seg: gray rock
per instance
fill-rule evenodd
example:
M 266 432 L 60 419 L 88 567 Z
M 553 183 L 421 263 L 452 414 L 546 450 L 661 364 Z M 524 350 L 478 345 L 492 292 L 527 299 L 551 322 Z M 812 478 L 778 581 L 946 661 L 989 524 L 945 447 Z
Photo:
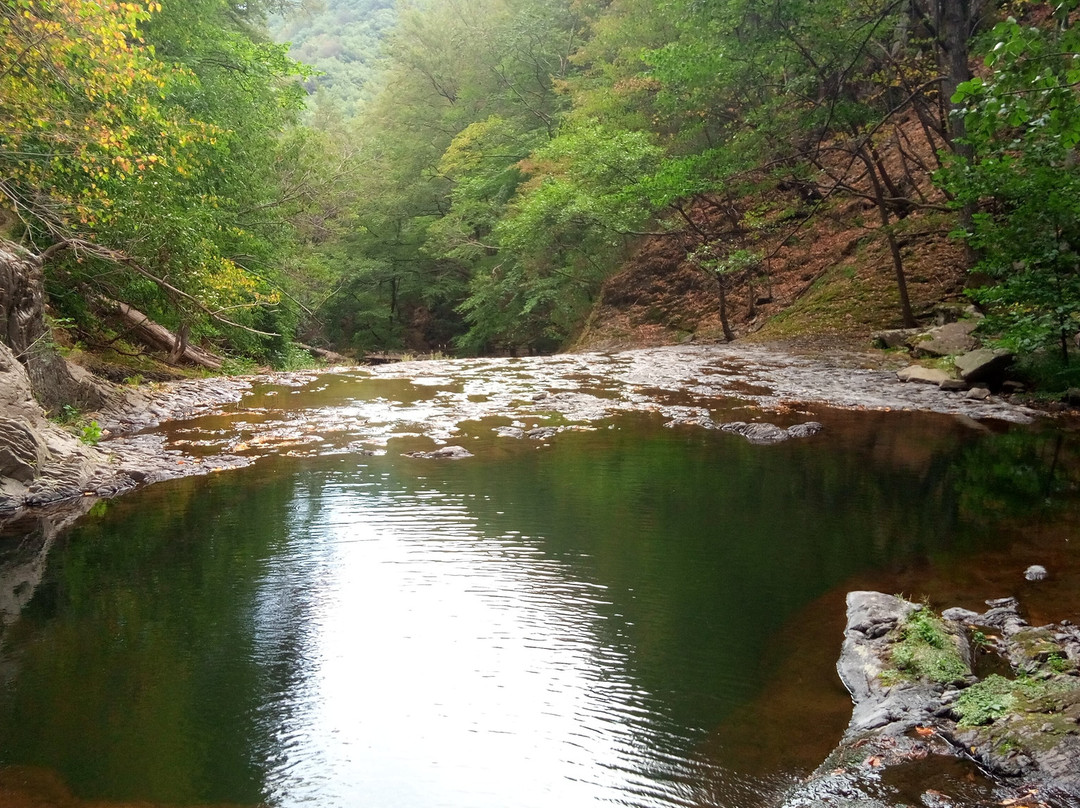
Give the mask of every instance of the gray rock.
M 823 425 L 818 422 L 810 421 L 788 427 L 787 432 L 790 438 L 802 438 L 809 437 L 816 434 L 824 429 Z
M 966 393 L 965 397 L 969 399 L 981 401 L 987 399 L 990 395 L 990 390 L 985 387 L 974 387 Z
M 44 444 L 26 422 L 0 417 L 0 478 L 9 478 L 24 483 L 31 482 L 40 472 L 48 458 L 48 453 Z
M 536 440 L 545 440 L 554 436 L 559 430 L 555 427 L 539 427 L 528 430 L 525 434 L 529 439 Z
M 939 383 L 939 388 L 944 391 L 955 392 L 966 391 L 968 388 L 968 383 L 961 379 L 956 379 L 948 378 Z
M 1004 350 L 978 349 L 961 355 L 955 358 L 954 362 L 962 379 L 970 383 L 981 382 L 999 386 L 1002 382 L 1005 370 L 1012 364 L 1014 357 L 1012 353 Z
M 1040 565 L 1030 565 L 1025 571 L 1024 576 L 1027 581 L 1040 581 L 1045 579 L 1048 574 L 1046 568 Z
M 741 435 L 752 443 L 763 445 L 776 444 L 792 438 L 805 438 L 816 434 L 824 428 L 822 424 L 812 421 L 791 426 L 786 429 L 770 423 L 734 421 L 722 425 L 718 428 L 723 431 Z
M 752 443 L 759 444 L 775 444 L 786 440 L 790 437 L 787 430 L 770 423 L 749 423 L 737 421 L 724 424 L 719 428 L 723 431 L 735 433 L 742 436 Z
M 927 368 L 917 365 L 913 365 L 897 371 L 896 375 L 900 381 L 930 384 L 940 386 L 941 383 L 951 378 L 945 371 L 933 368 Z
M 914 350 L 917 356 L 941 357 L 966 353 L 973 350 L 977 343 L 972 334 L 978 323 L 969 319 L 956 322 L 947 323 L 926 332 L 914 343 Z
M 958 607 L 953 607 L 942 611 L 942 618 L 953 622 L 970 623 L 974 621 L 979 615 L 974 611 Z
M 909 340 L 921 332 L 919 329 L 911 328 L 903 329 L 892 329 L 875 332 L 872 336 L 872 342 L 877 347 L 888 349 L 893 349 L 907 347 Z
M 518 439 L 522 439 L 524 436 L 524 431 L 518 427 L 508 426 L 500 426 L 502 427 L 497 427 L 493 430 L 498 436 Z

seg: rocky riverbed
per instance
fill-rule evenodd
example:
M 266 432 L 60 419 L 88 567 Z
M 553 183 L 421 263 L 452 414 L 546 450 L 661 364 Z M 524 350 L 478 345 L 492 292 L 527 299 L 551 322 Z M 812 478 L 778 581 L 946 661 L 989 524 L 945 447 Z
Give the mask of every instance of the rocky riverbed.
M 19 365 L 12 360 L 5 365 L 6 396 L 0 414 L 0 442 L 4 442 L 0 514 L 89 496 L 112 496 L 145 483 L 248 464 L 257 454 L 251 447 L 297 449 L 297 444 L 325 440 L 328 435 L 348 433 L 352 446 L 378 450 L 396 433 L 428 437 L 439 447 L 452 443 L 462 422 L 504 417 L 503 435 L 543 440 L 564 429 L 582 428 L 624 412 L 658 412 L 672 425 L 732 431 L 760 444 L 815 434 L 820 426 L 798 416 L 801 405 L 824 404 L 839 408 L 938 412 L 977 422 L 988 420 L 1028 423 L 1038 414 L 995 395 L 979 401 L 928 385 L 904 383 L 882 363 L 881 355 L 837 352 L 821 357 L 799 356 L 756 345 L 691 345 L 607 353 L 588 353 L 512 359 L 451 359 L 246 377 L 204 379 L 130 390 L 104 412 L 92 416 L 103 430 L 104 439 L 95 449 L 84 445 L 46 421 L 18 376 Z M 334 378 L 405 381 L 421 392 L 406 399 L 359 402 L 353 419 L 343 424 L 319 411 L 273 407 L 247 421 L 249 441 L 226 438 L 193 452 L 150 428 L 216 412 L 242 410 L 251 392 L 271 385 L 298 391 Z

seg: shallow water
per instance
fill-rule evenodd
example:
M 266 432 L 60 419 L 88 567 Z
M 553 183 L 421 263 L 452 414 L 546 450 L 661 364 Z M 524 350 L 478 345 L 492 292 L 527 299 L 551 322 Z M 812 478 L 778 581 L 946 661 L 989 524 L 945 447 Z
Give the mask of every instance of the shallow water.
M 964 607 L 1018 593 L 1036 621 L 1080 615 L 1076 529 L 1080 451 L 1074 433 L 997 425 L 982 429 L 950 416 L 808 410 L 826 429 L 816 437 L 763 448 L 728 434 L 691 427 L 662 428 L 663 418 L 641 413 L 596 420 L 539 442 L 496 437 L 497 417 L 457 424 L 454 440 L 475 455 L 459 461 L 402 457 L 432 444 L 411 426 L 437 414 L 437 397 L 466 394 L 449 378 L 407 381 L 338 375 L 257 389 L 229 413 L 172 426 L 167 440 L 192 452 L 238 446 L 261 457 L 244 470 L 162 483 L 96 509 L 53 546 L 42 582 L 0 642 L 0 797 L 15 805 L 131 803 L 479 808 L 617 805 L 750 807 L 768 804 L 825 758 L 847 721 L 850 705 L 832 670 L 843 625 L 843 592 L 865 586 Z M 1027 583 L 1022 570 L 1036 561 L 1052 569 L 1047 582 Z

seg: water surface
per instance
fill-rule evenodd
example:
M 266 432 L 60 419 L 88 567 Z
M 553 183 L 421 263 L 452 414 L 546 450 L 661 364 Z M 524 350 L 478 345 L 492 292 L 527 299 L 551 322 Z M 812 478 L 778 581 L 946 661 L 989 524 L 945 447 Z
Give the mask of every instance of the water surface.
M 62 783 L 80 800 L 125 803 L 486 808 L 576 806 L 750 806 L 766 804 L 815 766 L 835 743 L 848 718 L 848 701 L 833 672 L 847 588 L 867 586 L 968 606 L 1014 592 L 1047 620 L 1070 616 L 1080 602 L 1074 536 L 1079 468 L 1074 434 L 998 426 L 983 431 L 948 416 L 815 411 L 827 429 L 814 438 L 761 448 L 736 436 L 689 427 L 662 428 L 663 418 L 631 414 L 537 441 L 496 438 L 491 420 L 463 424 L 456 439 L 476 456 L 453 462 L 402 457 L 428 440 L 384 431 L 385 454 L 363 454 L 347 429 L 338 439 L 280 447 L 244 470 L 162 483 L 97 509 L 54 546 L 42 582 L 0 644 L 0 760 L 10 781 Z M 170 433 L 173 441 L 250 442 L 265 425 L 313 412 L 340 422 L 363 401 L 423 406 L 435 389 L 333 377 L 296 390 L 259 390 L 231 416 L 193 421 Z M 1038 561 L 1054 571 L 1040 589 L 1022 581 L 1023 568 Z M 266 393 L 290 397 L 287 418 Z

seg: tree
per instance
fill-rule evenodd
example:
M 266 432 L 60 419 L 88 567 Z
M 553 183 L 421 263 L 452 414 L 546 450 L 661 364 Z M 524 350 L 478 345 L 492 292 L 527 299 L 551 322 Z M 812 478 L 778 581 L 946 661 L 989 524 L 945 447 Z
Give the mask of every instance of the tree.
M 282 296 L 269 265 L 292 238 L 277 175 L 279 133 L 295 119 L 304 98 L 294 79 L 299 68 L 285 57 L 284 48 L 261 40 L 254 26 L 261 3 L 232 4 L 223 0 L 82 3 L 75 0 L 19 0 L 0 9 L 0 114 L 6 125 L 0 136 L 0 191 L 21 237 L 49 257 L 50 288 L 66 313 L 86 318 L 88 304 L 100 296 L 135 304 L 178 330 L 182 339 L 231 323 L 234 339 L 281 330 L 289 324 L 277 305 Z
M 1069 339 L 1080 327 L 1080 172 L 1077 167 L 1076 145 L 1080 142 L 1080 106 L 1075 89 L 1080 82 L 1080 36 L 1069 21 L 1078 3 L 1073 0 L 1057 6 L 1044 24 L 1024 25 L 1011 18 L 995 26 L 984 39 L 988 75 L 960 83 L 953 101 L 962 105 L 970 158 L 960 155 L 940 177 L 943 186 L 955 194 L 958 203 L 975 209 L 970 228 L 960 233 L 981 254 L 975 270 L 991 278 L 991 284 L 971 292 L 989 311 L 987 329 L 999 329 L 1004 342 L 1025 352 L 1055 341 L 1065 362 L 1069 357 Z

